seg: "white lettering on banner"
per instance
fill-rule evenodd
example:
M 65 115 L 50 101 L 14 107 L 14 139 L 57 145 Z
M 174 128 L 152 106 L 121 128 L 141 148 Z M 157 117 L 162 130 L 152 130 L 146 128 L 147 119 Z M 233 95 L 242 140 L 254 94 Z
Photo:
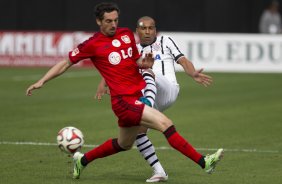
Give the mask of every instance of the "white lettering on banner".
M 0 56 L 6 55 L 17 56 L 54 56 L 52 57 L 59 56 L 64 56 L 78 44 L 83 41 L 80 32 L 79 37 L 81 37 L 80 41 L 76 38 L 75 34 L 67 33 L 62 34 L 54 33 L 0 33 Z
M 264 44 L 256 42 L 249 42 L 229 41 L 222 45 L 216 45 L 216 43 L 195 42 L 189 41 L 187 45 L 188 45 L 188 55 L 190 59 L 197 59 L 202 62 L 221 62 L 225 61 L 231 63 L 243 63 L 241 62 L 253 63 L 264 62 L 264 59 L 268 59 L 272 63 L 282 63 L 282 42 L 274 44 L 275 43 L 264 43 Z M 221 48 L 220 52 L 216 46 Z
M 33 35 L 29 34 L 21 35 L 23 34 L 17 34 L 15 38 L 15 54 L 18 55 L 32 55 L 33 53 L 33 43 L 32 45 L 33 39 Z
M 78 32 L 72 33 L 50 32 L 0 32 L 0 65 L 11 66 L 52 66 L 53 63 L 58 61 L 68 56 L 68 52 L 74 48 L 80 43 L 89 38 L 92 34 L 88 33 Z
M 55 47 L 54 40 L 54 34 L 47 34 L 44 39 L 43 46 L 44 50 L 44 54 L 47 56 L 54 56 L 58 53 L 55 52 L 57 51 Z
M 38 56 L 42 55 L 43 51 L 43 44 L 42 46 L 43 40 L 43 35 L 41 34 L 37 34 L 35 35 L 34 36 L 34 53 L 32 53 L 36 56 Z
M 11 34 L 7 33 L 9 34 L 0 34 L 1 35 L 0 40 L 0 55 L 13 55 L 14 53 L 14 36 L 11 32 Z
M 282 72 L 282 35 L 244 34 L 212 34 L 190 33 L 176 33 L 160 32 L 161 35 L 169 35 L 176 43 L 179 48 L 194 64 L 198 68 L 205 68 L 206 71 L 238 72 Z M 93 35 L 92 33 L 77 32 L 73 33 L 61 32 L 0 32 L 0 66 L 52 66 L 52 64 L 68 56 L 68 52 L 77 47 L 77 45 Z M 120 57 L 125 58 L 132 57 L 132 48 L 125 50 L 119 51 Z M 121 42 L 128 42 L 127 37 L 123 37 Z M 177 70 L 181 69 L 181 65 L 175 65 Z M 120 41 L 113 43 L 117 46 L 119 46 Z M 115 64 L 119 59 L 114 57 L 117 60 L 113 60 Z
M 68 34 L 66 35 L 61 37 L 58 43 L 57 50 L 57 54 L 62 56 L 66 54 L 68 51 L 72 50 L 74 45 L 75 45 L 73 36 Z
M 203 67 L 206 71 L 241 72 L 282 72 L 282 37 L 278 35 L 244 34 L 208 34 L 186 33 L 169 33 L 163 32 L 162 34 L 171 36 L 185 56 L 186 56 L 199 68 Z M 178 65 L 176 69 L 183 69 Z
M 282 63 L 282 42 L 277 44 L 271 43 L 264 43 L 264 44 L 256 42 L 248 42 L 230 41 L 221 47 L 222 51 L 216 52 L 216 43 L 212 42 L 208 43 L 202 42 L 188 42 L 188 49 L 187 56 L 192 60 L 198 59 L 200 62 L 207 63 L 214 61 L 219 63 L 225 61 L 229 63 L 241 63 L 245 61 L 247 63 L 256 63 L 263 62 L 264 59 L 268 59 L 272 63 Z

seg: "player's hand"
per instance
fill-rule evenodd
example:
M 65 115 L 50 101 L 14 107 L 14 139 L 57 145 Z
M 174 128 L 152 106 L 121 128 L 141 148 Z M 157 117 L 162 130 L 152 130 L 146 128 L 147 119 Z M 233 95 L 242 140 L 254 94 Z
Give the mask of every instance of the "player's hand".
M 145 55 L 145 56 L 142 61 L 142 67 L 141 68 L 143 69 L 152 68 L 153 64 L 154 64 L 154 60 L 153 55 L 152 53 L 148 53 L 146 54 Z
M 100 84 L 99 83 L 98 88 L 95 95 L 94 99 L 96 99 L 100 101 L 101 99 L 102 101 L 102 96 L 104 96 L 106 94 L 110 94 L 108 88 L 106 87 L 104 86 L 106 85 Z
M 33 84 L 27 88 L 26 93 L 27 96 L 31 96 L 32 95 L 32 91 L 36 89 L 40 89 L 43 85 L 43 82 L 39 81 Z
M 207 87 L 212 84 L 213 81 L 211 76 L 201 73 L 203 72 L 203 68 L 199 70 L 196 70 L 193 74 L 193 79 L 200 84 L 201 84 L 206 87 Z

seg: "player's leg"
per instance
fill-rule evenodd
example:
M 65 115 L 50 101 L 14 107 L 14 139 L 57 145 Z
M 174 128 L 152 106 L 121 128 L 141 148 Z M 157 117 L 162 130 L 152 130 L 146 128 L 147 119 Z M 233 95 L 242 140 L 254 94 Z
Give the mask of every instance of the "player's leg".
M 158 111 L 154 109 L 147 106 L 145 106 L 142 117 L 142 120 L 141 125 L 150 128 L 157 130 L 163 133 L 171 146 L 180 152 L 184 155 L 188 157 L 192 160 L 199 165 L 209 173 L 211 173 L 214 169 L 217 163 L 221 158 L 223 155 L 223 151 L 224 150 L 220 149 L 214 154 L 209 156 L 204 156 L 195 150 L 195 148 L 177 132 L 171 120 L 166 117 L 165 115 Z
M 82 171 L 89 163 L 98 158 L 102 158 L 125 150 L 119 145 L 117 139 L 110 139 L 105 142 L 97 147 L 89 151 L 84 154 L 80 153 L 81 152 L 76 152 L 73 157 L 74 165 L 73 178 L 78 179 L 79 179 L 80 175 Z
M 158 159 L 157 155 L 156 155 L 154 146 L 149 139 L 147 135 L 147 128 L 143 127 L 144 128 L 140 128 L 138 135 L 137 134 L 135 145 L 136 143 L 137 148 L 143 157 L 153 169 L 153 176 L 145 181 L 149 182 L 154 182 L 165 181 L 169 178 L 168 177 Z M 142 75 L 147 85 L 146 86 L 144 90 L 144 97 L 141 97 L 139 100 L 145 104 L 151 106 L 149 107 L 153 107 L 154 105 L 157 92 L 155 80 L 155 76 L 152 70 L 151 69 L 147 69 L 142 71 Z
M 147 70 L 143 70 L 142 73 L 143 79 L 145 80 L 146 84 L 146 86 L 144 90 L 144 97 L 141 97 L 139 100 L 147 105 L 150 105 L 148 106 L 153 107 L 154 105 L 157 92 L 155 80 L 155 76 L 152 70 L 150 69 L 145 69 Z
M 122 151 L 129 150 L 132 146 L 133 145 L 139 129 L 139 126 L 135 126 L 131 127 L 125 128 L 120 127 L 120 131 L 119 134 L 118 139 L 110 139 L 105 142 L 97 147 L 83 154 L 79 152 L 76 152 L 73 157 L 74 159 L 74 167 L 73 178 L 78 179 L 79 179 L 81 173 L 84 168 L 91 162 L 96 159 L 106 157 L 119 152 Z
M 134 144 L 136 137 L 140 128 L 140 126 L 134 126 L 130 127 L 119 127 L 119 131 L 118 144 L 123 148 L 127 150 L 131 149 L 133 144 Z
M 97 147 L 89 151 L 84 154 L 80 153 L 81 152 L 76 152 L 73 157 L 74 165 L 73 178 L 78 179 L 79 179 L 81 173 L 84 168 L 91 162 L 96 159 L 101 158 L 117 153 L 121 151 L 125 151 L 125 149 L 121 147 L 118 143 L 118 139 L 114 138 L 116 139 L 110 139 L 105 142 Z
M 164 170 L 155 152 L 155 150 L 154 146 L 149 139 L 147 135 L 147 128 L 141 128 L 141 129 L 136 139 L 136 144 L 139 151 L 143 157 L 153 169 L 153 174 L 150 178 L 145 181 L 149 182 L 153 182 L 166 181 L 168 178 L 168 176 Z M 159 75 L 155 75 L 156 81 L 155 79 L 157 89 L 156 102 L 154 107 L 158 108 L 160 110 L 165 110 L 175 102 L 178 95 L 179 90 L 179 86 L 175 84 L 173 84 L 164 77 L 165 76 Z
M 141 126 L 137 135 L 135 143 L 140 153 L 150 166 L 151 166 L 153 170 L 153 174 L 150 178 L 145 181 L 150 182 L 155 182 L 166 181 L 168 178 L 168 176 L 164 170 L 156 154 L 154 145 L 152 143 L 149 139 L 147 135 L 147 132 L 148 128 L 144 127 Z
M 156 81 L 157 91 L 158 92 L 156 96 L 155 103 L 155 108 L 162 112 L 164 111 L 174 104 L 178 96 L 179 92 L 179 85 L 171 82 L 164 76 L 162 75 L 158 75 L 158 73 L 155 77 Z
M 81 172 L 85 166 L 94 160 L 98 158 L 102 158 L 122 151 L 130 149 L 134 143 L 138 132 L 143 110 L 145 105 L 141 103 L 137 100 L 142 94 L 138 94 L 138 96 L 119 96 L 115 98 L 112 97 L 112 108 L 114 112 L 118 118 L 118 122 L 120 129 L 118 139 L 110 139 L 104 143 L 84 154 L 78 153 L 74 154 L 74 167 L 73 178 L 79 178 Z
M 153 169 L 153 173 L 152 177 L 146 180 L 148 182 L 154 182 L 165 181 L 168 179 L 168 175 L 167 175 L 158 159 L 157 155 L 155 153 L 155 149 L 153 145 L 147 136 L 147 130 L 146 128 L 142 128 L 136 139 L 136 144 L 138 149 L 141 154 L 150 165 Z M 165 110 L 169 107 L 175 102 L 179 92 L 179 86 L 176 84 L 171 83 L 167 78 L 162 75 L 156 75 L 155 78 L 156 85 L 157 89 L 156 102 L 154 107 L 161 111 Z

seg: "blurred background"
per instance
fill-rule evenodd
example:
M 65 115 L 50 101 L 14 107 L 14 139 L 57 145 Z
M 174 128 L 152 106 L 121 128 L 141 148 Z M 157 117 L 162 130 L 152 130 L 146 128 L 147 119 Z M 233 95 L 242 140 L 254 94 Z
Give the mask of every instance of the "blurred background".
M 136 22 L 141 16 L 147 15 L 152 17 L 156 20 L 158 33 L 167 35 L 172 37 L 182 52 L 192 61 L 197 68 L 204 67 L 206 71 L 217 72 L 282 72 L 281 4 L 282 0 L 196 0 L 119 0 L 112 0 L 121 8 L 119 27 L 128 27 L 135 32 Z M 96 24 L 94 14 L 94 7 L 102 0 L 24 0 L 2 0 L 0 8 L 0 66 L 51 66 L 64 57 L 79 44 L 99 30 Z M 93 66 L 88 62 L 82 62 L 77 66 Z M 181 69 L 176 64 L 176 70 Z
M 263 11 L 272 0 L 193 0 L 117 0 L 111 0 L 118 4 L 121 10 L 120 25 L 135 29 L 136 20 L 141 16 L 148 15 L 154 17 L 157 21 L 159 31 L 195 32 L 255 33 L 259 33 L 258 26 L 260 17 Z M 95 31 L 98 29 L 94 20 L 93 9 L 96 4 L 103 1 L 99 0 L 17 0 L 2 0 L 0 8 L 0 30 L 26 30 L 35 31 L 39 30 L 64 31 Z M 278 0 L 281 5 L 282 0 Z

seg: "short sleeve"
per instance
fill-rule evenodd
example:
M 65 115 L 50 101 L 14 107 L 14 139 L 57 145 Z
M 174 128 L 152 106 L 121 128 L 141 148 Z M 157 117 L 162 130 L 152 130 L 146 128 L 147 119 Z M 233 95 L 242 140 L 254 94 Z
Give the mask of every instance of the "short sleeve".
M 74 64 L 78 63 L 80 61 L 91 57 L 94 56 L 94 52 L 93 47 L 94 49 L 93 42 L 94 42 L 92 38 L 91 36 L 91 38 L 78 45 L 75 49 L 69 52 L 69 60 Z
M 177 62 L 180 57 L 184 56 L 184 55 L 180 50 L 176 44 L 173 40 L 173 39 L 169 37 L 165 37 L 165 41 L 166 45 L 169 49 L 171 53 L 174 58 L 175 61 Z

